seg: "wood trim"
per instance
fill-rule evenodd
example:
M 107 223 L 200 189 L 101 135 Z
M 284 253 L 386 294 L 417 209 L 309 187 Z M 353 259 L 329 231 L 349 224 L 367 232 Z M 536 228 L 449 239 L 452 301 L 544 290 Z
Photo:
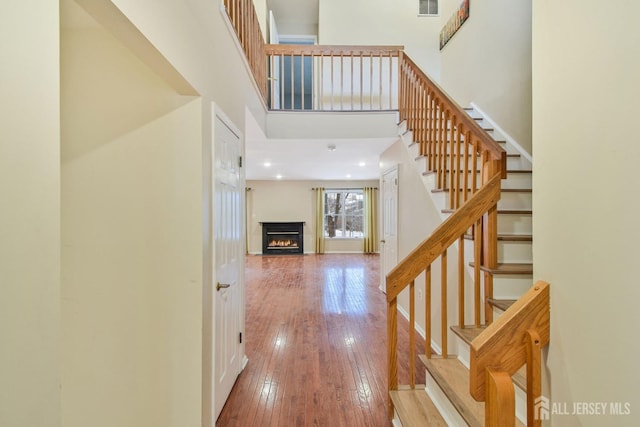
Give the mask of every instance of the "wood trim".
M 486 371 L 487 394 L 485 410 L 485 427 L 515 427 L 515 391 L 513 383 L 509 374 L 505 372 L 500 372 L 488 367 Z
M 496 175 L 470 199 L 457 210 L 426 239 L 400 262 L 386 277 L 387 302 L 394 300 L 402 290 L 424 270 L 424 265 L 429 265 L 447 248 L 456 240 L 487 211 L 500 200 L 500 187 L 501 175 Z
M 468 130 L 472 130 L 480 141 L 483 149 L 489 152 L 494 160 L 499 160 L 503 162 L 501 170 L 506 171 L 506 152 L 499 146 L 497 142 L 490 137 L 482 127 L 477 124 L 475 120 L 465 113 L 463 109 L 451 98 L 447 95 L 441 87 L 434 82 L 405 54 L 403 60 L 419 78 L 429 82 L 431 89 L 435 92 L 435 96 L 449 109 L 461 112 L 458 116 L 460 123 L 464 125 Z M 507 178 L 506 175 L 502 177 Z
M 550 335 L 549 284 L 539 280 L 534 286 L 494 322 L 490 325 L 472 342 L 470 356 L 470 391 L 475 400 L 482 401 L 486 399 L 485 374 L 486 368 L 495 368 L 512 375 L 516 372 L 525 364 L 527 357 L 526 343 L 529 330 L 535 330 L 539 335 L 539 345 L 543 347 L 548 344 Z
M 381 55 L 395 57 L 399 57 L 404 48 L 402 45 L 396 45 L 385 46 L 379 45 L 375 46 L 359 45 L 305 45 L 283 44 L 265 44 L 265 51 L 266 55 L 279 55 L 283 54 L 287 55 L 324 56 L 336 55 L 337 56 L 369 56 L 373 55 L 377 56 Z

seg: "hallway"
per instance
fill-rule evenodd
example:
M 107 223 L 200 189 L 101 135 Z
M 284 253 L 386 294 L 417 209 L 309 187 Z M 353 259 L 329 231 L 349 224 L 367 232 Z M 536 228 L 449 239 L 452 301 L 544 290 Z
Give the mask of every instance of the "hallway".
M 296 256 L 250 256 L 246 258 L 247 309 L 246 320 L 246 350 L 249 362 L 239 377 L 216 426 L 391 426 L 387 418 L 386 353 L 386 304 L 384 295 L 379 289 L 379 257 L 375 255 L 345 254 Z M 406 361 L 400 360 L 400 378 L 406 375 Z M 406 334 L 400 337 L 399 347 L 407 344 L 408 338 Z M 425 378 L 418 378 L 420 384 Z

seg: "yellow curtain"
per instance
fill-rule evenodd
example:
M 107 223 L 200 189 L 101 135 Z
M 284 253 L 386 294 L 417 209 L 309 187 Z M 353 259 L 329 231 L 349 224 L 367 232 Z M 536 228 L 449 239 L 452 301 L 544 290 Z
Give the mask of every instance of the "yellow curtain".
M 378 226 L 377 211 L 377 189 L 375 188 L 368 187 L 364 189 L 364 205 L 365 211 L 364 215 L 365 219 L 364 224 L 364 253 L 376 253 L 378 249 L 378 234 L 377 230 Z
M 316 207 L 315 224 L 315 253 L 320 254 L 324 254 L 325 250 L 324 227 L 324 188 L 315 188 Z

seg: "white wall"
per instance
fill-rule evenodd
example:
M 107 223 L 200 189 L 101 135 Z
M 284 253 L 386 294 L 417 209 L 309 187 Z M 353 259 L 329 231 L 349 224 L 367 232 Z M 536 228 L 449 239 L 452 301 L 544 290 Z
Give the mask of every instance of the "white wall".
M 551 282 L 551 341 L 546 362 L 552 402 L 568 402 L 570 409 L 573 402 L 631 402 L 631 416 L 554 416 L 551 424 L 562 426 L 634 426 L 640 424 L 640 404 L 638 358 L 640 343 L 637 338 L 639 289 L 636 265 L 640 235 L 637 165 L 640 158 L 640 139 L 634 129 L 640 92 L 637 77 L 640 73 L 640 31 L 637 26 L 640 4 L 628 1 L 608 3 L 604 9 L 601 2 L 572 0 L 563 2 L 535 1 L 533 11 L 533 130 L 535 157 L 533 178 L 534 242 L 535 278 Z
M 319 25 L 318 32 L 320 44 L 373 45 L 404 45 L 406 51 L 411 57 L 424 71 L 437 80 L 440 75 L 440 61 L 438 51 L 438 33 L 441 26 L 439 17 L 418 17 L 418 0 L 403 0 L 391 1 L 381 0 L 357 1 L 321 0 L 319 8 Z
M 248 225 L 247 230 L 249 238 L 248 246 L 249 252 L 254 254 L 262 252 L 262 230 L 260 222 L 294 221 L 302 221 L 306 223 L 304 227 L 304 253 L 315 253 L 315 193 L 311 189 L 316 187 L 333 188 L 354 188 L 377 187 L 379 181 L 261 181 L 247 181 L 247 187 L 252 189 L 247 193 L 248 209 Z M 325 253 L 338 252 L 363 252 L 363 239 L 325 239 Z
M 72 426 L 199 426 L 201 422 L 202 388 L 202 248 L 202 109 L 200 100 L 178 95 L 106 30 L 63 30 L 61 44 L 62 110 L 62 424 Z
M 413 160 L 410 156 L 402 141 L 398 141 L 380 155 L 380 168 L 381 174 L 395 165 L 399 165 L 398 178 L 398 190 L 399 194 L 398 205 L 398 262 L 403 259 L 434 231 L 437 226 L 441 224 L 440 214 L 428 193 Z M 440 262 L 438 259 L 432 266 L 432 333 L 432 342 L 439 346 L 442 342 L 440 334 L 441 324 L 440 320 L 441 270 Z M 449 295 L 454 295 L 457 290 L 457 283 L 450 279 L 457 277 L 457 250 L 448 250 L 448 283 Z M 425 318 L 424 299 L 416 299 L 416 319 L 419 328 L 425 330 Z M 405 312 L 409 314 L 409 295 L 407 289 L 399 295 L 398 303 Z M 448 310 L 452 323 L 457 319 L 457 309 L 456 298 L 448 298 Z M 424 273 L 415 279 L 416 289 L 416 298 L 420 292 L 424 295 L 425 287 Z M 451 347 L 453 335 L 449 330 L 449 342 Z
M 441 85 L 458 103 L 465 107 L 474 102 L 526 150 L 531 153 L 531 0 L 514 1 L 510 0 L 470 1 L 470 17 L 448 43 L 441 52 Z M 442 21 L 441 26 L 445 24 L 453 13 L 459 6 L 462 0 L 441 0 Z
M 0 426 L 60 426 L 60 367 L 59 356 L 60 246 L 59 223 L 60 174 L 59 153 L 59 72 L 58 3 L 49 1 L 5 2 L 0 19 L 0 51 L 3 59 L 0 68 L 0 115 L 2 122 L 0 129 L 0 252 L 0 365 Z

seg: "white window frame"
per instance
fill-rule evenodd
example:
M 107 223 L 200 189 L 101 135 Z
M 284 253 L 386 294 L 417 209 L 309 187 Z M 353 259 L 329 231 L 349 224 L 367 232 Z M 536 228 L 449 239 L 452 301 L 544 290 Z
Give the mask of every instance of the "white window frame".
M 435 3 L 435 9 L 436 9 L 434 13 L 431 13 L 428 9 L 426 13 L 422 13 L 421 8 L 421 0 L 418 0 L 418 16 L 430 17 L 431 16 L 439 16 L 439 0 L 433 0 Z M 427 0 L 427 5 L 429 10 L 429 0 Z
M 328 226 L 327 221 L 327 217 L 332 214 L 323 211 L 323 231 L 325 239 L 337 239 L 344 240 L 342 239 L 362 240 L 364 237 L 364 221 L 365 217 L 364 206 L 364 190 L 359 188 L 355 188 L 343 189 L 337 188 L 335 189 L 325 189 L 323 197 L 325 200 L 328 193 L 343 193 L 343 205 L 340 214 L 342 221 L 341 220 L 342 228 L 342 234 L 346 234 L 345 227 L 347 223 L 346 218 L 347 216 L 344 203 L 346 193 L 356 193 L 362 196 L 363 204 L 361 221 L 363 229 L 362 230 L 362 236 L 358 237 L 342 236 L 329 237 L 327 232 Z

